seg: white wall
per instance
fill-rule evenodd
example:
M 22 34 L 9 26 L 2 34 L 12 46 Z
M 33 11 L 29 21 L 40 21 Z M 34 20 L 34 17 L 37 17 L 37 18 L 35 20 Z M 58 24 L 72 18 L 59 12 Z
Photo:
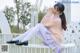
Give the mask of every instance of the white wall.
M 80 21 L 80 3 L 73 3 L 75 4 L 71 4 L 71 21 L 75 21 L 73 22 L 77 21 Z

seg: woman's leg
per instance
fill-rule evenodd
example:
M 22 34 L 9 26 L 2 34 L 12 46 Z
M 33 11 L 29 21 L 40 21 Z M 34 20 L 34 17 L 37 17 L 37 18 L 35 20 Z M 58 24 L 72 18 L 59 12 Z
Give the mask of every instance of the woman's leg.
M 45 27 L 43 26 L 45 25 L 40 24 L 36 25 L 34 29 L 36 30 L 31 30 L 33 31 L 26 35 L 26 37 L 21 41 L 23 42 L 30 39 L 33 35 L 32 34 L 32 33 L 36 33 L 36 34 L 41 36 L 46 44 L 51 48 L 54 50 L 55 47 L 56 49 L 56 53 L 61 53 L 61 47 L 57 44 L 55 40 L 53 40 L 52 36 L 51 38 L 52 33 Z M 32 36 L 31 37 L 31 35 L 32 35 Z M 53 50 L 53 52 L 54 52 L 54 51 Z
M 61 47 L 57 44 L 55 40 L 53 40 L 52 36 L 51 38 L 52 33 L 46 28 L 42 25 L 42 26 L 39 31 L 40 31 L 41 35 L 44 40 L 45 44 L 54 50 L 56 47 L 56 53 L 61 53 Z M 43 31 L 43 29 L 44 29 L 44 30 Z M 55 37 L 54 36 L 54 38 L 55 38 Z M 53 52 L 54 52 L 54 51 L 53 50 Z
M 51 34 L 46 34 L 44 38 L 44 40 L 45 44 L 51 48 L 52 48 L 53 52 L 54 53 L 55 48 L 56 49 L 56 53 L 61 53 L 61 47 L 54 41 L 56 40 L 53 40 L 51 36 L 49 35 Z
M 24 42 L 31 39 L 34 35 L 32 34 L 36 33 L 36 34 L 41 36 L 44 40 L 44 41 L 48 46 L 54 50 L 55 47 L 57 51 L 55 52 L 60 53 L 61 51 L 61 49 L 55 41 L 55 40 L 52 39 L 51 35 L 52 35 L 50 31 L 46 28 L 43 26 L 45 25 L 43 25 L 39 23 L 40 24 L 38 24 L 34 27 L 31 29 L 30 29 L 22 35 L 23 37 L 22 39 L 21 37 L 21 42 Z M 53 50 L 53 52 L 54 52 L 54 51 Z
M 39 25 L 41 24 L 38 24 L 34 27 L 33 27 L 24 33 L 19 36 L 15 38 L 13 38 L 14 42 L 16 40 L 20 40 L 21 42 L 29 40 L 35 35 L 32 34 L 36 34 L 39 30 Z
M 34 29 L 35 28 L 32 28 L 30 29 L 24 33 L 19 35 L 20 36 L 18 36 L 12 39 L 15 41 L 18 40 L 22 40 L 26 35 Z
M 31 39 L 35 35 L 41 36 L 40 30 L 43 30 L 43 34 L 45 31 L 41 23 L 37 24 L 31 31 L 29 31 L 29 33 L 23 35 L 27 35 L 21 40 L 21 42 L 24 42 Z M 43 29 L 42 28 L 43 28 Z

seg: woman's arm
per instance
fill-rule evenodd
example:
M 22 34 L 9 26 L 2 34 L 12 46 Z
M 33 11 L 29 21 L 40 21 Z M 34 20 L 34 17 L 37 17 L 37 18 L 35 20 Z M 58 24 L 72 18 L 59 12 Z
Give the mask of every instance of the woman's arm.
M 52 8 L 49 8 L 46 15 L 45 15 L 41 21 L 42 24 L 44 24 L 44 26 L 48 27 L 52 26 L 53 22 L 52 23 L 52 18 L 51 17 L 53 13 L 52 12 Z
M 49 18 L 49 17 L 44 16 L 42 20 L 41 19 L 41 23 L 46 27 L 48 27 L 52 26 L 52 24 Z

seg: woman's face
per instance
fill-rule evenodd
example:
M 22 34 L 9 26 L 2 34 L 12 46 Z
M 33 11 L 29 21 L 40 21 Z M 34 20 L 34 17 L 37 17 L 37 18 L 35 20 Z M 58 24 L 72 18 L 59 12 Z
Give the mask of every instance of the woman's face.
M 58 14 L 56 15 L 60 14 L 57 7 L 51 7 L 53 8 L 49 8 L 48 11 L 49 13 Z
M 56 14 L 60 14 L 59 10 L 58 12 L 58 7 L 56 6 L 57 7 L 53 7 L 53 13 Z

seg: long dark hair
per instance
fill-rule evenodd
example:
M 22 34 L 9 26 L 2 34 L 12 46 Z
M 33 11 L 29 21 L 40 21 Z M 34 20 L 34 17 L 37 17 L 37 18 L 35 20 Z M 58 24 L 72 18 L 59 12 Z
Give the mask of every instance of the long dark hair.
M 62 26 L 62 27 L 65 31 L 67 27 L 66 25 L 67 23 L 66 22 L 66 18 L 64 12 L 65 7 L 64 6 L 62 3 L 58 3 L 54 5 L 54 8 L 57 7 L 57 9 L 60 13 L 60 15 Z

